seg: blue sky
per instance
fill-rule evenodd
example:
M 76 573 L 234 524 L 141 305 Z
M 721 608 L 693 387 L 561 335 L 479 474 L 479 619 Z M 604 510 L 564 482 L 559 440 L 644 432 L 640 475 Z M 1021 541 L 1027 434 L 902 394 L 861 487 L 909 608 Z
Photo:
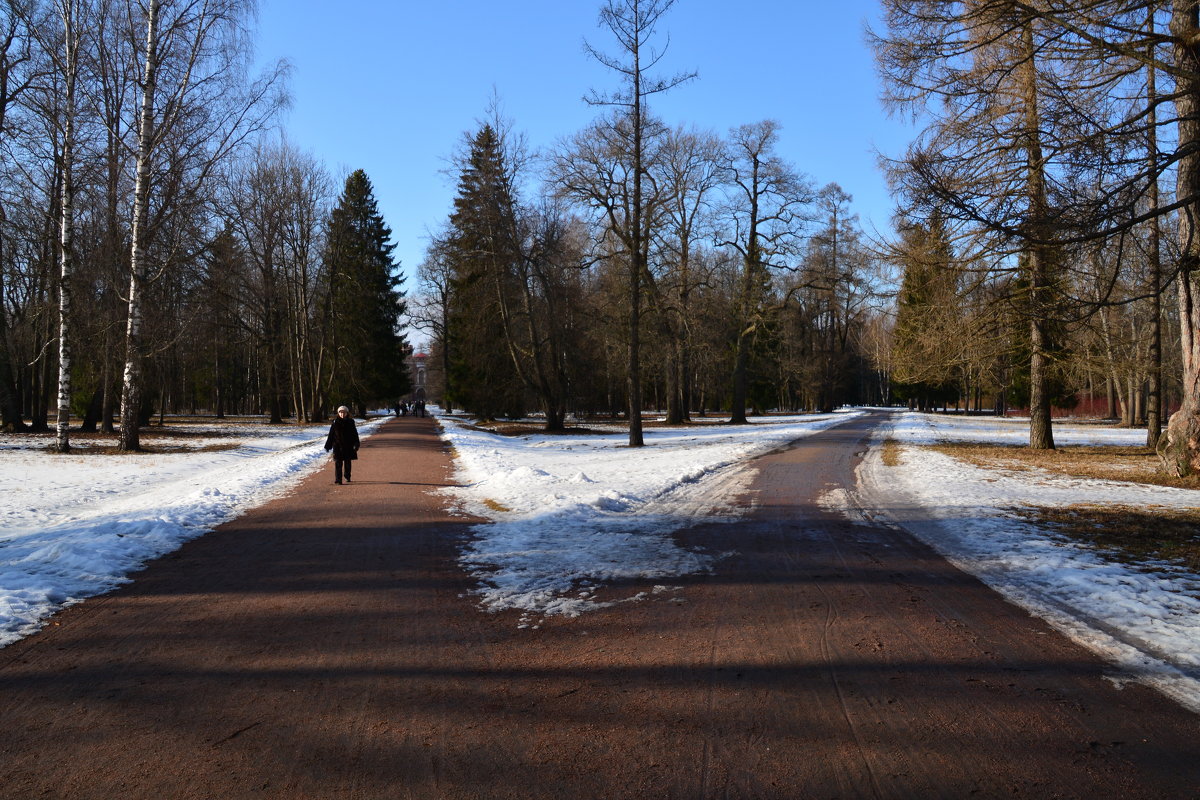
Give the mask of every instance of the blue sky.
M 610 53 L 617 50 L 597 23 L 600 4 L 597 0 L 354 0 L 336 6 L 325 0 L 260 0 L 257 52 L 261 60 L 287 59 L 292 65 L 293 106 L 283 122 L 290 142 L 322 159 L 336 175 L 361 167 L 371 177 L 412 293 L 428 235 L 448 214 L 454 188 L 446 163 L 464 132 L 475 129 L 495 88 L 507 115 L 535 148 L 547 147 L 587 125 L 599 113 L 581 100 L 589 89 L 614 89 L 618 80 L 583 53 L 583 39 Z M 913 130 L 887 118 L 878 101 L 879 87 L 863 25 L 877 13 L 877 0 L 844 0 L 830 3 L 807 0 L 680 0 L 662 21 L 658 43 L 671 42 L 660 72 L 698 71 L 699 79 L 653 101 L 653 110 L 670 124 L 692 124 L 724 134 L 730 127 L 772 117 L 782 123 L 781 152 L 820 186 L 835 180 L 854 197 L 854 207 L 866 229 L 888 227 L 891 205 L 873 150 L 897 155 Z

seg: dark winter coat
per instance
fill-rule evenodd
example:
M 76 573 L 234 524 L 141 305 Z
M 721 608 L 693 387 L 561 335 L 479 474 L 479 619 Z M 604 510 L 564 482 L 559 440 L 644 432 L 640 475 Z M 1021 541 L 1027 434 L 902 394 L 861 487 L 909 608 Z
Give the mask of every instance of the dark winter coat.
M 324 448 L 327 452 L 332 450 L 335 460 L 356 460 L 360 442 L 355 422 L 348 414 L 345 418 L 335 418 L 332 424 Z

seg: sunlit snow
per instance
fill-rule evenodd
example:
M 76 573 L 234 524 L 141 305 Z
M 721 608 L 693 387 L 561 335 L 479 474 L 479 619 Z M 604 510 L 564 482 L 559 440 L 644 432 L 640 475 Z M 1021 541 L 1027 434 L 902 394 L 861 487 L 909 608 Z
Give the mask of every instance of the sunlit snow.
M 480 581 L 479 598 L 490 610 L 517 609 L 534 616 L 557 614 L 570 616 L 614 602 L 609 591 L 602 600 L 595 596 L 596 588 L 626 579 L 660 579 L 709 571 L 720 554 L 695 552 L 677 545 L 671 534 L 704 518 L 731 518 L 730 503 L 741 493 L 751 475 L 743 466 L 751 458 L 860 415 L 858 411 L 828 415 L 760 418 L 751 426 L 693 425 L 683 428 L 646 428 L 643 448 L 629 448 L 627 431 L 506 437 L 479 430 L 453 418 L 443 418 L 445 435 L 457 451 L 459 487 L 448 491 L 465 511 L 494 521 L 474 528 L 475 536 L 460 560 Z
M 731 520 L 745 508 L 732 504 L 754 475 L 748 459 L 854 417 L 855 413 L 763 419 L 750 426 L 705 425 L 646 429 L 647 448 L 628 449 L 623 430 L 590 434 L 501 436 L 443 417 L 444 436 L 454 445 L 460 487 L 449 490 L 453 506 L 493 521 L 476 526 L 459 559 L 478 582 L 474 598 L 484 610 L 516 609 L 530 628 L 549 615 L 570 616 L 643 596 L 620 585 L 630 579 L 657 592 L 673 592 L 672 577 L 720 569 L 722 554 L 681 548 L 671 534 L 711 515 Z M 899 413 L 875 435 L 902 443 L 901 467 L 884 466 L 876 447 L 860 468 L 858 485 L 829 493 L 826 505 L 905 528 L 1024 607 L 1113 662 L 1115 684 L 1136 677 L 1200 711 L 1200 576 L 1163 563 L 1153 570 L 1131 567 L 1035 526 L 1012 511 L 1021 507 L 1117 503 L 1137 507 L 1199 508 L 1200 492 L 1111 481 L 1083 480 L 1034 471 L 981 469 L 917 445 L 938 441 L 1024 443 L 1028 434 L 1024 421 Z M 325 426 L 254 426 L 213 428 L 223 438 L 182 438 L 172 444 L 181 451 L 136 456 L 56 455 L 46 451 L 46 438 L 0 436 L 0 646 L 36 631 L 55 610 L 124 583 L 147 561 L 288 490 L 323 464 Z M 1058 444 L 1141 444 L 1145 431 L 1055 423 Z M 223 442 L 232 449 L 204 449 Z
M 855 504 L 910 531 L 966 570 L 1081 643 L 1200 712 L 1200 576 L 1172 564 L 1158 563 L 1151 569 L 1131 566 L 1035 526 L 1015 513 L 1014 509 L 1076 505 L 1122 505 L 1140 508 L 1200 508 L 1200 491 L 1114 481 L 1072 478 L 1047 472 L 982 469 L 920 445 L 944 442 L 1019 444 L 1028 442 L 1028 421 L 903 413 L 875 434 L 877 442 L 892 438 L 904 446 L 901 466 L 885 467 L 876 448 L 859 470 L 860 493 Z M 1056 422 L 1053 434 L 1057 445 L 1144 445 L 1146 431 Z

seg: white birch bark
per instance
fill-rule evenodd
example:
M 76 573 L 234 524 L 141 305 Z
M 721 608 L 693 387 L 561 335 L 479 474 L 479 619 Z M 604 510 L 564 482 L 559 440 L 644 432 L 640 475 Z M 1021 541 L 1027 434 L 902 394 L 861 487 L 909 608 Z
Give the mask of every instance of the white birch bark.
M 60 219 L 60 269 L 58 406 L 55 450 L 63 454 L 70 450 L 69 427 L 72 387 L 71 380 L 73 332 L 70 327 L 73 295 L 74 161 L 76 118 L 76 90 L 78 67 L 79 33 L 76 25 L 75 0 L 61 0 L 59 11 L 64 28 L 64 68 L 65 90 L 63 117 L 63 138 L 61 158 L 62 177 Z
M 140 116 L 137 139 L 137 153 L 131 248 L 131 269 L 126 337 L 126 358 L 122 390 L 118 449 L 122 451 L 140 451 L 139 416 L 142 376 L 142 285 L 145 279 L 146 259 L 145 247 L 151 162 L 155 133 L 154 107 L 157 84 L 159 0 L 150 0 L 147 12 L 147 36 Z

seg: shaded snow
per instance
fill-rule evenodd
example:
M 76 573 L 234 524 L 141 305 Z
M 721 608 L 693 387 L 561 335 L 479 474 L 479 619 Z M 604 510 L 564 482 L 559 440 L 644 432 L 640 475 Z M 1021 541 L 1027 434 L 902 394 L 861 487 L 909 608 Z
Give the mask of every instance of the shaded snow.
M 588 435 L 501 437 L 443 417 L 444 437 L 454 444 L 461 487 L 447 490 L 462 510 L 494 521 L 477 526 L 460 555 L 462 566 L 478 579 L 477 599 L 485 609 L 519 609 L 527 626 L 547 615 L 570 615 L 673 590 L 671 578 L 717 569 L 722 554 L 682 548 L 671 535 L 710 514 L 733 520 L 741 510 L 730 506 L 754 474 L 748 459 L 852 418 L 853 414 L 763 419 L 752 425 L 646 429 L 647 448 L 630 449 L 625 431 Z M 1200 492 L 1110 481 L 1072 479 L 1047 473 L 978 468 L 916 445 L 938 441 L 1025 443 L 1028 425 L 1018 421 L 901 413 L 876 434 L 902 443 L 902 467 L 885 467 L 875 447 L 860 467 L 858 491 L 831 491 L 824 504 L 905 527 L 982 580 L 1116 664 L 1115 684 L 1135 677 L 1200 711 L 1200 576 L 1167 564 L 1154 571 L 1113 563 L 1100 552 L 1072 543 L 1013 514 L 1012 508 L 1086 503 L 1179 508 L 1200 508 Z M 214 438 L 181 438 L 172 444 L 194 451 L 130 456 L 50 454 L 44 438 L 0 436 L 0 646 L 29 634 L 53 611 L 121 584 L 147 561 L 288 490 L 324 463 L 324 425 L 274 428 L 255 426 L 213 428 Z M 1055 425 L 1058 444 L 1141 444 L 1145 432 L 1089 425 Z M 620 590 L 626 579 L 655 585 L 647 594 Z M 233 450 L 204 451 L 211 444 L 234 444 Z M 378 423 L 359 426 L 366 436 Z
M 880 510 L 893 522 L 921 538 L 961 568 L 977 576 L 1015 602 L 1135 676 L 1200 712 L 1200 576 L 1174 565 L 1157 563 L 1152 570 L 1119 563 L 1100 552 L 1040 528 L 1013 513 L 1012 509 L 1068 506 L 1077 504 L 1124 505 L 1142 508 L 1200 508 L 1199 491 L 1104 480 L 1078 479 L 1044 472 L 983 469 L 918 445 L 946 442 L 1015 444 L 1028 442 L 1027 423 L 1012 420 L 939 416 L 911 412 L 895 415 L 891 423 L 875 433 L 878 442 L 890 437 L 904 446 L 901 466 L 885 467 L 876 448 L 860 467 L 860 508 Z M 1055 423 L 1056 445 L 1144 445 L 1145 430 Z
M 742 492 L 753 474 L 742 465 L 749 459 L 857 416 L 859 412 L 814 416 L 763 418 L 748 426 L 690 425 L 684 428 L 649 428 L 644 431 L 645 448 L 628 448 L 628 432 L 507 437 L 471 428 L 455 418 L 443 417 L 444 436 L 455 446 L 460 487 L 446 490 L 464 511 L 494 521 L 474 528 L 474 538 L 461 555 L 461 564 L 481 581 L 478 596 L 488 610 L 517 609 L 532 617 L 557 614 L 571 616 L 616 602 L 595 597 L 598 588 L 625 580 L 657 580 L 711 570 L 719 555 L 680 548 L 671 534 L 706 517 L 732 519 L 729 503 Z
M 220 451 L 153 453 L 124 455 L 47 453 L 48 437 L 0 436 L 0 482 L 6 487 L 0 499 L 0 647 L 34 632 L 52 612 L 125 583 L 146 562 L 291 489 L 303 477 L 322 466 L 327 425 L 286 426 L 226 425 L 209 427 L 212 437 L 157 438 L 147 444 L 154 447 L 233 446 Z M 378 426 L 378 421 L 359 425 L 365 436 Z M 202 434 L 206 429 L 190 425 L 189 430 Z M 78 449 L 87 449 L 87 441 L 80 439 Z

